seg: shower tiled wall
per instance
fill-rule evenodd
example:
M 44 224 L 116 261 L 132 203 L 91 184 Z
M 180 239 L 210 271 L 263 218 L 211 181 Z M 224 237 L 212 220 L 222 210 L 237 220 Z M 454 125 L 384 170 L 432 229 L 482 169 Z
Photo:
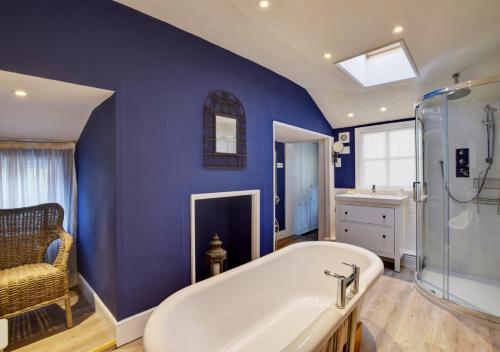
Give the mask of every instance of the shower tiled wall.
M 445 194 L 439 161 L 443 160 L 443 136 L 442 97 L 435 97 L 425 105 L 424 135 L 425 151 L 424 164 L 428 198 L 425 211 L 426 223 L 422 243 L 426 266 L 441 270 L 443 263 L 443 221 L 449 221 L 449 270 L 454 273 L 477 276 L 488 279 L 500 280 L 500 255 L 500 218 L 498 206 L 478 204 L 471 202 L 462 204 L 449 199 L 449 215 L 445 217 L 444 206 Z M 500 111 L 500 82 L 486 86 L 472 87 L 472 93 L 467 97 L 457 100 L 448 100 L 448 145 L 447 150 L 449 161 L 449 188 L 452 195 L 461 200 L 471 200 L 478 191 L 473 186 L 473 179 L 486 169 L 487 145 L 486 126 L 481 122 L 487 117 L 484 108 L 487 103 Z M 456 148 L 468 148 L 470 157 L 470 177 L 460 178 L 455 175 Z M 488 176 L 490 178 L 500 178 L 500 122 L 496 126 L 497 139 L 493 167 Z M 485 198 L 500 199 L 500 189 L 485 189 L 480 196 Z M 494 116 L 500 121 L 497 111 Z
M 487 154 L 487 143 L 486 126 L 482 122 L 487 117 L 484 107 L 488 104 L 500 111 L 500 82 L 487 86 L 481 86 L 473 88 L 472 92 L 468 97 L 458 100 L 448 102 L 448 150 L 450 166 L 449 173 L 450 192 L 459 199 L 472 199 L 478 190 L 473 187 L 473 180 L 485 171 L 488 165 L 485 161 Z M 498 205 L 469 203 L 463 204 L 450 200 L 449 215 L 449 239 L 450 250 L 449 263 L 450 271 L 500 280 L 500 217 Z M 470 178 L 457 178 L 455 174 L 455 167 L 456 159 L 455 152 L 456 148 L 469 148 L 470 162 Z M 488 178 L 500 178 L 500 120 L 496 111 L 495 116 L 499 122 L 495 128 L 497 142 L 495 146 L 495 150 L 493 166 L 489 173 Z M 479 197 L 493 199 L 500 199 L 500 189 L 484 189 Z

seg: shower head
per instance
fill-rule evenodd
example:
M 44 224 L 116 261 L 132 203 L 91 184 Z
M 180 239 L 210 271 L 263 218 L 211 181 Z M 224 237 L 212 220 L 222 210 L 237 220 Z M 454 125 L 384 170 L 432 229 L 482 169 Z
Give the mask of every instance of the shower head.
M 447 98 L 449 100 L 457 100 L 467 96 L 472 92 L 469 88 L 462 88 L 448 93 Z M 454 83 L 457 84 L 459 83 L 459 79 L 460 75 L 459 73 L 455 73 L 452 77 L 454 79 Z
M 471 93 L 471 90 L 468 88 L 463 88 L 452 92 L 447 95 L 447 99 L 450 100 L 457 100 L 467 96 Z

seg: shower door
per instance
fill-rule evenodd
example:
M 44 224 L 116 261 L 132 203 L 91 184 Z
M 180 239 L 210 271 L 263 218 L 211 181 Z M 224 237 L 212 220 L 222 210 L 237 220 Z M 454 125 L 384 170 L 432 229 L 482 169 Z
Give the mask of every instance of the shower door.
M 416 181 L 414 185 L 414 197 L 416 202 L 417 252 L 417 263 L 416 282 L 426 293 L 431 292 L 437 297 L 445 299 L 444 303 L 456 309 L 493 322 L 500 323 L 500 207 L 500 95 L 500 80 L 487 81 L 472 81 L 467 85 L 461 85 L 431 93 L 416 107 Z
M 500 317 L 500 186 L 499 182 L 500 178 L 500 122 L 498 114 L 500 107 L 500 82 L 470 87 L 470 93 L 459 99 L 447 99 L 448 131 L 448 156 L 450 163 L 448 174 L 449 206 L 448 215 L 449 247 L 447 259 L 449 268 L 447 298 L 452 302 L 471 309 Z M 466 151 L 467 160 L 467 175 L 459 177 L 456 169 L 460 163 L 462 151 Z M 492 161 L 490 167 L 488 161 L 491 157 Z
M 416 111 L 415 141 L 416 145 L 416 181 L 414 185 L 414 199 L 416 203 L 417 249 L 417 278 L 425 288 L 440 297 L 444 297 L 446 282 L 444 254 L 444 233 L 446 226 L 446 201 L 443 190 L 443 180 L 441 176 L 440 163 L 447 156 L 445 152 L 445 126 L 446 122 L 442 115 L 446 108 L 443 96 L 438 95 L 421 103 Z

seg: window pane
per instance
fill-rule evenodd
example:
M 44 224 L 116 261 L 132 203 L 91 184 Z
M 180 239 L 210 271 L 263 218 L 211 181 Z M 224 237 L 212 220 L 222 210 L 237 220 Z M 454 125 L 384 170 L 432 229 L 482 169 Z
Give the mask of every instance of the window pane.
M 381 132 L 363 133 L 362 138 L 363 159 L 382 158 L 386 157 L 386 132 L 385 131 Z
M 390 157 L 413 157 L 415 152 L 414 132 L 414 128 L 408 128 L 406 129 L 401 129 L 389 131 L 389 143 Z
M 387 185 L 386 168 L 386 160 L 373 160 L 371 161 L 364 161 L 364 170 L 363 174 L 364 178 L 363 183 L 365 186 L 374 185 L 372 184 L 379 185 Z
M 407 158 L 409 159 L 391 160 L 389 162 L 389 185 L 393 186 L 406 187 L 410 187 L 415 178 L 415 162 L 413 158 Z

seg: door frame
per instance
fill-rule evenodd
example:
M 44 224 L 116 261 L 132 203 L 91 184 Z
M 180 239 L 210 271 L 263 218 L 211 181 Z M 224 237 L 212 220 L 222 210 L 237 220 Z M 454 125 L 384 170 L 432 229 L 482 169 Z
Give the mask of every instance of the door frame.
M 272 151 L 273 157 L 273 184 L 272 201 L 273 217 L 272 222 L 273 230 L 273 251 L 276 251 L 276 245 L 277 235 L 274 229 L 275 209 L 276 179 L 276 163 L 275 142 L 281 142 L 276 139 L 277 130 L 286 131 L 296 135 L 296 142 L 318 142 L 318 235 L 318 239 L 335 239 L 334 220 L 334 186 L 334 175 L 331 152 L 334 138 L 331 136 L 278 121 L 273 121 L 273 147 Z

